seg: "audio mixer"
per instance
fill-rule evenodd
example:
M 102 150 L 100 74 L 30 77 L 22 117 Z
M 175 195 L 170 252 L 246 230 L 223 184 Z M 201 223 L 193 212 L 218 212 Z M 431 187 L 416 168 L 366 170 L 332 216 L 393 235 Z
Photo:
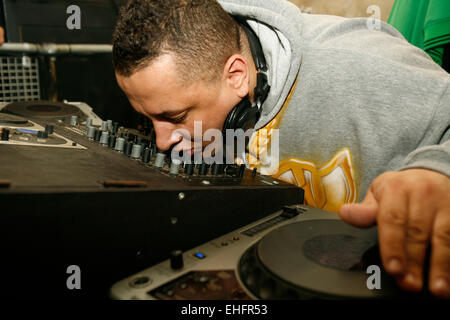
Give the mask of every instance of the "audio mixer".
M 30 101 L 0 104 L 0 195 L 1 211 L 0 226 L 2 257 L 1 274 L 6 276 L 2 280 L 3 295 L 23 295 L 23 288 L 32 285 L 41 296 L 82 296 L 105 297 L 110 286 L 118 280 L 168 258 L 173 250 L 185 251 L 267 216 L 287 205 L 303 203 L 303 190 L 297 187 L 247 169 L 243 166 L 199 163 L 187 164 L 171 161 L 170 156 L 157 150 L 151 130 L 138 130 L 122 127 L 118 122 L 100 119 L 87 104 L 73 102 Z M 67 269 L 72 264 L 81 268 L 82 290 L 68 290 L 66 285 Z

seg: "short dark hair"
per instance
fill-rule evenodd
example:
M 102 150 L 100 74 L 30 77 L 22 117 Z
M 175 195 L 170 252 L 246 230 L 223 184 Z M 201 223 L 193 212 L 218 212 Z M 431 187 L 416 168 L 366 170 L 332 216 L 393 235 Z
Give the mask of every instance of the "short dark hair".
M 216 0 L 132 0 L 121 11 L 113 36 L 113 65 L 116 72 L 124 76 L 129 76 L 140 69 L 146 67 L 155 58 L 166 52 L 174 53 L 175 60 L 181 79 L 189 81 L 198 80 L 212 80 L 218 78 L 227 59 L 232 55 L 241 51 L 240 33 L 238 24 L 220 5 Z

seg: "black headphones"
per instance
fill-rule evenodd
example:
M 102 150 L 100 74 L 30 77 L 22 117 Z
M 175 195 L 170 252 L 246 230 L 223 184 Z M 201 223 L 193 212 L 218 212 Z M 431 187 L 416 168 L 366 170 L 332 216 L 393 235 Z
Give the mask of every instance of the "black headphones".
M 255 102 L 252 104 L 249 99 L 248 95 L 237 104 L 229 113 L 224 123 L 222 131 L 225 138 L 226 134 L 226 129 L 243 129 L 245 133 L 249 129 L 254 128 L 261 115 L 261 106 L 267 97 L 270 88 L 267 77 L 265 72 L 268 70 L 262 48 L 259 40 L 255 33 L 248 25 L 246 21 L 239 17 L 233 17 L 246 33 L 257 72 L 257 83 L 254 92 Z

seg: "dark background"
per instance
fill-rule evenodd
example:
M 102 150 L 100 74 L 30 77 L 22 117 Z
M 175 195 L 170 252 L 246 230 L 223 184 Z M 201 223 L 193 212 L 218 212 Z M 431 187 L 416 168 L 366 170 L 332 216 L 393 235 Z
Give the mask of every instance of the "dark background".
M 0 25 L 5 27 L 5 42 L 54 43 L 68 43 L 111 44 L 111 37 L 120 8 L 127 0 L 91 0 L 87 1 L 47 0 L 1 0 L 1 6 Z M 88 56 L 79 56 L 69 55 L 56 57 L 56 83 L 51 82 L 50 71 L 50 65 L 48 57 L 39 57 L 41 97 L 42 99 L 51 100 L 56 90 L 58 100 L 78 101 L 87 102 L 102 119 L 112 119 L 127 127 L 135 127 L 144 120 L 132 109 L 116 82 L 112 65 L 112 59 L 111 54 L 99 54 Z M 65 13 L 69 5 L 76 5 L 80 7 L 81 15 L 81 29 L 68 30 L 66 26 L 66 22 L 70 14 Z

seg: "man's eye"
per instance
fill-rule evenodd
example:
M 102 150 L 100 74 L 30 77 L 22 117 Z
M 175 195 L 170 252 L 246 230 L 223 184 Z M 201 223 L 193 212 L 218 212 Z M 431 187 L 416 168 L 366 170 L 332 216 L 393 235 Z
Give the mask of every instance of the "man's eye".
M 175 123 L 180 123 L 186 118 L 187 114 L 186 112 L 183 116 L 176 118 L 170 120 Z

